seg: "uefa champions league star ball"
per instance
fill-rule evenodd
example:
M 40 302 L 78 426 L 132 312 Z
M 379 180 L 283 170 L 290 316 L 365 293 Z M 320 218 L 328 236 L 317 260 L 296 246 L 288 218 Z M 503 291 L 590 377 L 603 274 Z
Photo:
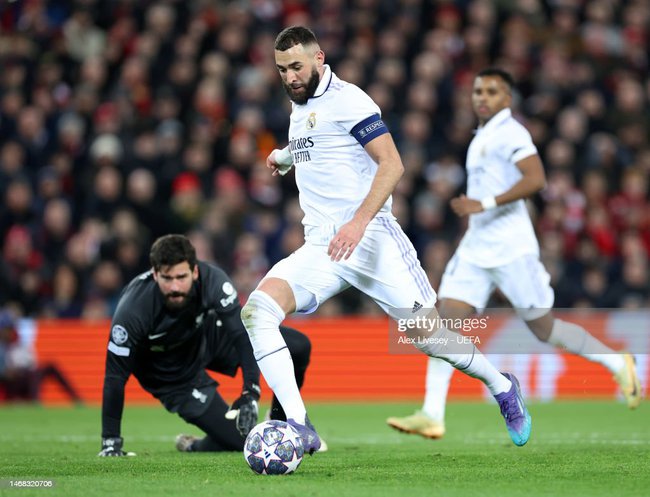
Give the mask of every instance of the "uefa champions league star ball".
M 256 425 L 249 433 L 245 441 L 243 453 L 246 461 L 252 470 L 256 473 L 266 475 L 284 475 L 292 473 L 300 466 L 304 453 L 302 439 L 294 429 L 284 421 L 270 420 Z

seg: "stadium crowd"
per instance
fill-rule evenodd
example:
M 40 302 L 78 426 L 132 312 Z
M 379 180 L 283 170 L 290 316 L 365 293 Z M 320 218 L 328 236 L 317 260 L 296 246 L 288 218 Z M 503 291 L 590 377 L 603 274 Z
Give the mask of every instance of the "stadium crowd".
M 272 48 L 275 35 L 284 26 L 301 23 L 314 29 L 337 76 L 364 88 L 381 107 L 407 169 L 394 197 L 394 213 L 417 248 L 434 289 L 464 227 L 449 207 L 449 200 L 465 188 L 464 157 L 476 123 L 469 103 L 473 74 L 491 64 L 509 70 L 517 80 L 516 115 L 532 133 L 546 169 L 548 186 L 530 205 L 545 262 L 556 290 L 556 307 L 645 307 L 650 305 L 650 73 L 649 69 L 650 7 L 646 0 L 394 0 L 260 0 L 238 1 L 182 0 L 20 0 L 0 3 L 0 238 L 1 242 L 0 303 L 27 317 L 110 317 L 124 283 L 148 268 L 148 247 L 155 238 L 169 232 L 188 233 L 202 260 L 215 260 L 230 273 L 244 298 L 273 263 L 295 250 L 302 241 L 301 213 L 292 179 L 273 177 L 263 163 L 271 149 L 285 145 L 290 104 L 277 76 Z M 374 313 L 376 308 L 353 291 L 325 304 L 319 313 Z

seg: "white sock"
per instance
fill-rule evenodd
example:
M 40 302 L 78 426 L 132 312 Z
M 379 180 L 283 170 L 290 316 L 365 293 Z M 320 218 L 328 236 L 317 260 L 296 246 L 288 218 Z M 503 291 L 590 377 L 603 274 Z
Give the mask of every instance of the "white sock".
M 441 359 L 429 357 L 427 367 L 426 381 L 424 401 L 422 411 L 427 416 L 440 423 L 444 423 L 446 402 L 449 385 L 454 369 L 452 365 Z
M 277 397 L 285 412 L 288 419 L 293 419 L 301 424 L 305 424 L 306 410 L 296 382 L 293 362 L 285 342 L 279 330 L 279 326 L 286 315 L 274 299 L 264 292 L 257 290 L 251 293 L 247 302 L 242 309 L 242 320 L 248 333 L 259 368 L 267 383 Z
M 621 370 L 625 365 L 624 360 L 622 355 L 604 344 L 594 337 L 582 327 L 576 324 L 560 320 L 556 318 L 548 342 L 551 344 L 583 357 L 591 361 L 601 364 L 615 374 Z
M 288 349 L 286 347 L 258 360 L 258 365 L 266 381 L 271 388 L 278 399 L 284 410 L 288 419 L 293 419 L 301 424 L 305 423 L 306 410 L 297 385 L 295 379 L 295 374 L 293 362 Z
M 431 336 L 432 340 L 423 340 L 423 344 L 416 340 L 415 346 L 431 357 L 437 357 L 446 361 L 467 375 L 480 379 L 493 395 L 509 391 L 512 385 L 510 381 L 498 371 L 472 343 L 466 343 L 462 336 L 445 328 L 440 328 Z

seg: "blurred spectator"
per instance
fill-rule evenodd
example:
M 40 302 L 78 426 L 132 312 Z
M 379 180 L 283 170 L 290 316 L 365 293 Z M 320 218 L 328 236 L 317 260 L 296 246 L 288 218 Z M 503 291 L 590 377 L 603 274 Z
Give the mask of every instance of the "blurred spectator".
M 184 233 L 194 228 L 199 222 L 203 214 L 205 208 L 204 203 L 205 197 L 203 193 L 199 177 L 193 172 L 186 171 L 179 174 L 174 180 L 172 186 L 172 194 L 170 200 L 171 215 L 169 219 L 169 223 L 168 228 L 170 232 Z
M 91 11 L 83 7 L 77 7 L 64 25 L 63 32 L 67 50 L 71 57 L 80 62 L 88 58 L 101 54 L 105 47 L 106 37 L 105 33 L 94 24 Z
M 20 176 L 11 180 L 6 187 L 4 199 L 4 204 L 0 209 L 0 236 L 4 238 L 11 227 L 17 225 L 33 228 L 37 220 L 35 209 L 34 194 L 30 181 L 24 176 Z
M 38 305 L 44 289 L 44 255 L 34 247 L 32 236 L 28 229 L 20 225 L 13 225 L 5 235 L 2 256 L 2 263 L 0 267 L 0 293 L 4 302 L 12 302 L 19 305 L 23 312 L 30 314 L 38 311 Z
M 55 267 L 52 279 L 52 285 L 51 294 L 44 300 L 42 314 L 43 317 L 56 318 L 80 318 L 82 311 L 82 304 L 81 297 L 82 291 L 79 278 L 73 267 L 66 263 L 62 263 Z

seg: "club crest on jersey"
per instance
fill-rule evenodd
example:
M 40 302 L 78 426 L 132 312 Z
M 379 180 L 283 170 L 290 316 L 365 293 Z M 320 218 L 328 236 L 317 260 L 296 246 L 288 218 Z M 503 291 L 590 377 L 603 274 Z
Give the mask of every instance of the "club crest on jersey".
M 316 125 L 316 113 L 312 112 L 309 116 L 307 120 L 306 127 L 308 129 L 313 129 Z
M 114 325 L 111 331 L 112 340 L 116 345 L 120 345 L 125 343 L 128 339 L 128 332 L 123 326 L 119 325 Z

